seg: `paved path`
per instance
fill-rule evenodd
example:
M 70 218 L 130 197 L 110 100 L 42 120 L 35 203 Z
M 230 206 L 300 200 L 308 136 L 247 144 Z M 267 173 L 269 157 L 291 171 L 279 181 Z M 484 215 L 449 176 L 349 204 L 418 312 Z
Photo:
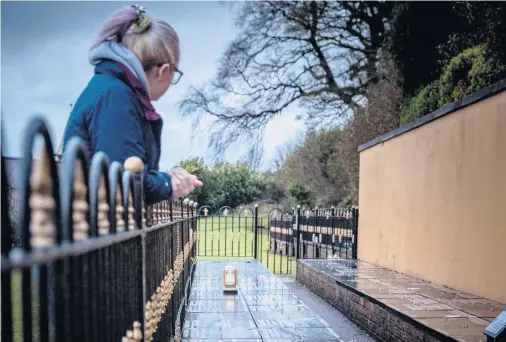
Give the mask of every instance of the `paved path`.
M 188 341 L 221 341 L 226 342 L 237 341 L 241 342 L 252 341 L 334 341 L 345 342 L 341 337 L 320 317 L 304 304 L 287 286 L 256 260 L 249 261 L 230 261 L 239 271 L 239 293 L 235 295 L 224 295 L 222 288 L 222 273 L 227 261 L 199 261 L 197 267 L 187 310 L 186 318 L 183 329 L 183 340 Z
M 352 322 L 338 310 L 314 293 L 290 277 L 280 278 L 280 279 L 305 305 L 318 315 L 325 318 L 325 320 L 328 324 L 339 336 L 344 342 L 374 342 L 375 340 L 367 334 L 364 330 L 360 329 L 357 325 Z

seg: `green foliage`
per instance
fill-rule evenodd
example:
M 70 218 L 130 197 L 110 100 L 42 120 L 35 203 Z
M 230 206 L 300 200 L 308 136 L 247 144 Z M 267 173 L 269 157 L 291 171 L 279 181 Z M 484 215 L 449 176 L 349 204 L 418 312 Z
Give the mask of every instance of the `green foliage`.
M 256 173 L 252 176 L 255 179 L 254 184 L 256 183 L 261 192 L 260 198 L 273 201 L 278 204 L 286 197 L 285 191 L 276 174 L 271 172 L 264 173 Z
M 467 49 L 450 60 L 443 70 L 439 84 L 439 106 L 441 107 L 455 101 L 480 89 L 495 82 L 500 79 L 500 75 L 504 68 L 499 61 L 492 57 L 487 56 L 487 47 L 484 45 L 480 45 Z
M 309 205 L 310 201 L 309 197 L 310 195 L 310 191 L 300 182 L 296 182 L 289 187 L 288 191 L 290 195 L 291 196 L 295 199 L 296 203 L 297 203 L 301 205 Z
M 203 158 L 196 157 L 194 158 L 183 161 L 181 161 L 179 165 L 183 168 L 190 173 L 195 175 L 198 177 L 203 174 L 206 168 L 204 163 Z
M 390 41 L 389 47 L 396 60 L 404 79 L 403 89 L 406 96 L 413 96 L 418 92 L 421 86 L 430 84 L 439 78 L 443 68 L 449 64 L 451 59 L 463 51 L 485 43 L 489 51 L 498 60 L 506 60 L 506 8 L 506 1 L 457 1 L 437 2 L 409 1 L 407 2 L 396 2 L 393 11 L 393 20 L 391 24 Z M 427 18 L 431 18 L 431 24 L 427 25 Z
M 440 78 L 426 86 L 411 99 L 403 109 L 400 122 L 402 124 L 412 121 L 441 107 L 458 100 L 480 89 L 496 82 L 506 76 L 506 66 L 488 50 L 486 45 L 480 45 L 467 49 L 451 59 L 447 65 L 443 68 Z
M 415 120 L 420 117 L 437 109 L 439 101 L 439 83 L 440 82 L 436 81 L 431 83 L 422 89 L 418 94 L 408 101 L 408 105 L 404 107 L 400 118 L 400 123 L 401 125 Z
M 263 198 L 271 198 L 278 200 L 285 195 L 275 182 L 275 179 L 270 175 L 254 171 L 245 164 L 231 164 L 223 163 L 217 164 L 212 167 L 205 166 L 202 159 L 194 158 L 182 162 L 179 164 L 189 172 L 195 174 L 204 183 L 204 187 L 195 190 L 188 198 L 199 203 L 199 206 L 208 205 L 216 210 L 223 206 L 236 207 L 243 204 L 247 204 Z

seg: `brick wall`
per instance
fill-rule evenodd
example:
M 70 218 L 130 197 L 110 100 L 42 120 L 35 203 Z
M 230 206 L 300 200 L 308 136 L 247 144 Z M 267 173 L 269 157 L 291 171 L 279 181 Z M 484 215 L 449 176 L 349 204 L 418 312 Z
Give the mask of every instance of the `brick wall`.
M 422 342 L 451 341 L 455 340 L 423 326 L 409 317 L 404 315 L 365 295 L 352 290 L 345 285 L 340 283 L 299 260 L 297 263 L 296 279 L 302 284 L 338 309 L 351 320 L 369 333 L 374 338 L 378 341 L 413 342 L 417 341 Z

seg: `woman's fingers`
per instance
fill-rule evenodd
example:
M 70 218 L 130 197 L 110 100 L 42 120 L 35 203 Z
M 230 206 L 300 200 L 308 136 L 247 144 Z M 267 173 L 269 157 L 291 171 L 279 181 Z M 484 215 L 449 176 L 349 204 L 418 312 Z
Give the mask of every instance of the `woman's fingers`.
M 200 187 L 204 186 L 203 182 L 199 180 L 196 176 L 189 173 L 182 168 L 179 167 L 174 169 L 171 173 L 172 179 L 173 193 L 173 197 L 176 198 L 185 197 L 189 195 L 196 187 Z
M 171 178 L 172 187 L 173 191 L 179 191 L 181 189 L 182 185 L 181 181 L 179 179 L 176 175 L 173 175 Z
M 193 187 L 194 188 L 198 187 L 202 187 L 204 185 L 203 182 L 198 179 L 197 176 L 190 174 L 190 177 Z
M 183 178 L 185 182 L 186 190 L 187 188 L 189 192 L 193 191 L 194 187 L 193 185 L 193 181 L 190 174 L 186 172 L 183 174 Z
M 172 181 L 172 189 L 173 197 L 177 198 L 186 196 L 184 194 L 184 182 L 182 181 L 180 176 L 174 173 L 174 174 L 171 175 Z
M 196 176 L 192 174 L 188 174 L 190 180 L 193 186 L 193 188 L 200 187 L 204 186 L 203 185 L 203 182 L 199 180 L 198 180 L 197 176 Z
M 191 176 L 193 175 L 191 175 L 183 169 L 181 168 L 177 168 L 175 171 L 175 173 L 183 184 L 183 185 L 186 189 L 190 189 L 192 186 L 193 180 L 192 182 Z

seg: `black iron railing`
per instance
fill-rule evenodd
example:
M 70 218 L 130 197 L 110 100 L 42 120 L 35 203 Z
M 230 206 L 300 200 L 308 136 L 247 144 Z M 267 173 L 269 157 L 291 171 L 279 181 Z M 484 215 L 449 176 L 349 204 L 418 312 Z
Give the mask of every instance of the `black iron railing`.
M 295 251 L 297 258 L 319 259 L 336 258 L 357 259 L 358 233 L 358 207 L 344 208 L 331 208 L 327 209 L 312 209 L 298 208 L 295 213 L 293 220 L 294 232 L 294 238 L 297 244 Z
M 303 258 L 319 259 L 324 258 L 340 258 L 357 259 L 358 208 L 342 208 L 314 209 L 298 208 L 289 213 L 283 213 L 281 209 L 277 208 L 272 209 L 264 216 L 259 215 L 258 207 L 253 208 L 243 207 L 235 210 L 229 207 L 223 207 L 214 213 L 209 206 L 202 206 L 198 212 L 197 255 L 205 258 L 236 257 L 247 257 L 257 259 L 264 264 L 273 272 L 279 274 L 290 274 L 294 275 L 296 259 Z
M 24 154 L 21 172 L 20 197 L 20 220 L 14 227 L 9 220 L 5 167 L 2 159 L 1 296 L 1 335 L 2 341 L 117 341 L 161 341 L 180 340 L 181 329 L 195 265 L 196 203 L 186 201 L 164 201 L 148 206 L 144 205 L 141 173 L 143 166 L 140 159 L 130 158 L 123 166 L 116 162 L 110 163 L 105 153 L 97 153 L 89 161 L 86 148 L 78 138 L 69 142 L 61 166 L 55 162 L 50 135 L 43 119 L 34 119 L 29 125 L 24 138 Z M 37 137 L 43 137 L 42 151 L 35 158 L 33 152 Z M 20 246 L 13 245 L 13 231 L 18 231 L 22 237 Z

